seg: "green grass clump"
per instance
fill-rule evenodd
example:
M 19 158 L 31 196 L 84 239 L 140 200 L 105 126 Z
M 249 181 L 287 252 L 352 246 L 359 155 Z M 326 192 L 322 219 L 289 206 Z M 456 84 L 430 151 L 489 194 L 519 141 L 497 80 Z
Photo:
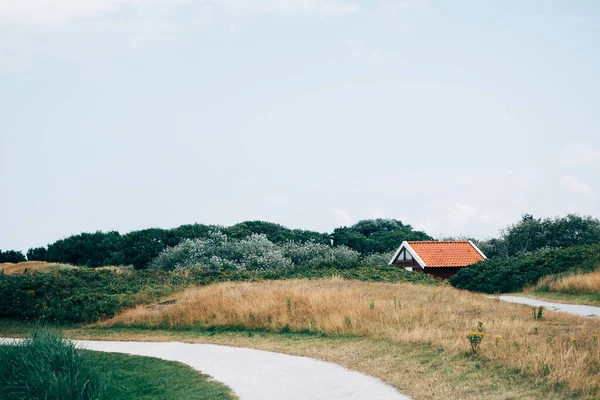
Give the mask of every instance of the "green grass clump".
M 78 349 L 71 341 L 63 339 L 59 333 L 45 329 L 35 329 L 29 338 L 16 345 L 0 345 L 0 400 L 149 400 L 153 399 L 170 400 L 220 400 L 233 398 L 231 390 L 220 382 L 213 381 L 184 364 L 155 358 L 112 353 L 105 353 Z
M 208 376 L 199 373 L 183 363 L 168 361 L 150 357 L 133 356 L 124 354 L 84 351 L 84 357 L 93 363 L 102 364 L 104 369 L 110 372 L 112 385 L 109 390 L 111 400 L 153 400 L 157 399 L 164 400 L 224 400 L 234 398 L 230 389 L 226 386 L 219 382 L 211 380 Z
M 0 399 L 5 400 L 41 399 L 48 400 L 68 399 L 73 400 L 102 399 L 108 398 L 108 381 L 97 364 L 82 356 L 79 350 L 70 342 L 65 340 L 58 334 L 45 330 L 39 330 L 34 332 L 30 338 L 24 340 L 21 344 L 0 346 Z

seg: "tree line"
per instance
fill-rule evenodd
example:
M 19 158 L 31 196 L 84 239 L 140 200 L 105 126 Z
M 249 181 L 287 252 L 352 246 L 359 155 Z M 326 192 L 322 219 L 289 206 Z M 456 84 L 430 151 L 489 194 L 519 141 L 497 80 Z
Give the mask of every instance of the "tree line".
M 544 218 L 536 218 L 530 214 L 524 214 L 518 222 L 509 226 L 502 230 L 499 237 L 486 240 L 474 240 L 488 258 L 504 258 L 530 254 L 545 249 L 553 249 L 584 245 L 591 245 L 600 243 L 600 220 L 589 216 L 582 216 L 574 214 L 569 214 L 564 217 Z
M 184 225 L 171 229 L 152 228 L 121 234 L 117 231 L 86 233 L 69 236 L 43 247 L 31 248 L 26 253 L 27 260 L 34 260 L 65 263 L 82 266 L 95 267 L 106 265 L 132 265 L 137 269 L 144 269 L 166 249 L 175 247 L 187 240 L 206 239 L 217 233 L 222 234 L 232 241 L 247 239 L 254 235 L 264 235 L 269 242 L 278 245 L 289 243 L 311 243 L 326 245 L 343 246 L 364 256 L 389 252 L 395 250 L 403 240 L 434 240 L 430 235 L 398 220 L 388 219 L 362 220 L 351 226 L 339 227 L 330 233 L 288 228 L 278 224 L 262 221 L 248 221 L 227 227 L 215 225 L 194 224 Z M 536 218 L 526 213 L 518 222 L 502 230 L 499 237 L 483 240 L 473 239 L 489 258 L 502 258 L 528 254 L 542 249 L 567 247 L 600 243 L 600 221 L 594 217 L 571 214 L 564 217 L 546 218 Z M 26 259 L 20 251 L 0 251 L 0 262 L 18 262 Z
M 176 246 L 186 240 L 205 239 L 215 232 L 226 235 L 229 240 L 240 240 L 249 238 L 253 235 L 264 235 L 273 244 L 296 243 L 312 243 L 328 245 L 333 238 L 334 246 L 345 246 L 364 255 L 393 250 L 403 240 L 431 240 L 430 236 L 423 232 L 415 230 L 411 226 L 395 220 L 378 219 L 362 221 L 350 227 L 340 227 L 329 233 L 297 229 L 290 229 L 279 224 L 262 221 L 247 221 L 227 227 L 215 225 L 193 224 L 184 225 L 171 229 L 152 228 L 121 234 L 117 231 L 85 233 L 70 236 L 59 240 L 44 247 L 31 248 L 26 252 L 27 260 L 34 260 L 65 263 L 82 266 L 95 267 L 107 265 L 132 265 L 137 269 L 144 269 L 165 249 Z M 15 257 L 0 262 L 16 262 L 25 260 L 25 256 L 19 252 L 10 252 L 19 254 Z

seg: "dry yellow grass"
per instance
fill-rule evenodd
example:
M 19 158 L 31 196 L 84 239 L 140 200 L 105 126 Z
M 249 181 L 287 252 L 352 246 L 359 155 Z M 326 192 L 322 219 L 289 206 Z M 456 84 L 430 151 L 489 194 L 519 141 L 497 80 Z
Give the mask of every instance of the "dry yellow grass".
M 174 296 L 175 303 L 159 306 L 141 306 L 127 311 L 108 321 L 102 322 L 102 326 L 124 326 L 166 328 L 211 327 L 258 329 L 277 331 L 306 331 L 330 334 L 349 334 L 404 343 L 428 344 L 456 353 L 467 352 L 470 347 L 465 335 L 476 328 L 477 321 L 482 321 L 487 335 L 480 347 L 480 354 L 496 362 L 515 368 L 543 381 L 564 382 L 572 389 L 588 395 L 597 393 L 600 383 L 600 353 L 596 334 L 600 331 L 600 320 L 547 312 L 543 320 L 533 320 L 531 308 L 499 302 L 482 295 L 457 290 L 447 287 L 433 287 L 421 285 L 355 282 L 333 279 L 320 281 L 275 281 L 256 283 L 227 283 L 188 289 Z
M 64 269 L 79 269 L 80 267 L 68 264 L 56 263 L 51 263 L 43 261 L 23 261 L 25 262 L 13 263 L 0 263 L 0 271 L 8 275 L 14 275 L 23 274 L 26 270 L 30 272 L 45 272 Z M 131 268 L 120 266 L 104 266 L 95 269 L 98 270 L 110 270 L 116 273 L 131 273 Z
M 12 263 L 0 263 L 0 272 L 2 271 L 8 275 L 16 275 L 24 273 L 26 269 L 31 272 L 44 272 L 53 270 L 58 269 L 74 269 L 78 267 L 67 264 L 54 263 L 50 263 L 42 261 L 24 261 L 26 262 Z
M 560 277 L 550 276 L 544 278 L 535 286 L 528 290 L 537 290 L 542 289 L 545 291 L 559 292 L 577 294 L 600 294 L 600 271 L 596 271 L 590 273 L 569 275 Z

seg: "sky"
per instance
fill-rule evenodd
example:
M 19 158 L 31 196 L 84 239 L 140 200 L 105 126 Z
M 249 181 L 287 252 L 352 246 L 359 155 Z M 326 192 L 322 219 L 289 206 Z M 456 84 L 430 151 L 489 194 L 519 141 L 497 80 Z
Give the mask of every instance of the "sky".
M 192 222 L 229 225 L 246 220 L 267 220 L 288 226 L 325 232 L 369 218 L 396 218 L 436 236 L 493 237 L 526 212 L 542 218 L 573 213 L 600 216 L 600 1 L 507 0 L 503 1 L 427 0 L 0 0 L 0 249 L 27 250 L 75 233 L 103 230 L 129 231 L 151 227 L 169 228 Z

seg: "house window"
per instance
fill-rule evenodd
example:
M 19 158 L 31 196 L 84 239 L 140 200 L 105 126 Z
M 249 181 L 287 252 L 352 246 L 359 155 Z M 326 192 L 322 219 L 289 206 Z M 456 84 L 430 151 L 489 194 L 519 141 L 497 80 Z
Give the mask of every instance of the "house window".
M 397 261 L 401 261 L 405 260 L 405 249 L 404 249 L 398 254 Z

